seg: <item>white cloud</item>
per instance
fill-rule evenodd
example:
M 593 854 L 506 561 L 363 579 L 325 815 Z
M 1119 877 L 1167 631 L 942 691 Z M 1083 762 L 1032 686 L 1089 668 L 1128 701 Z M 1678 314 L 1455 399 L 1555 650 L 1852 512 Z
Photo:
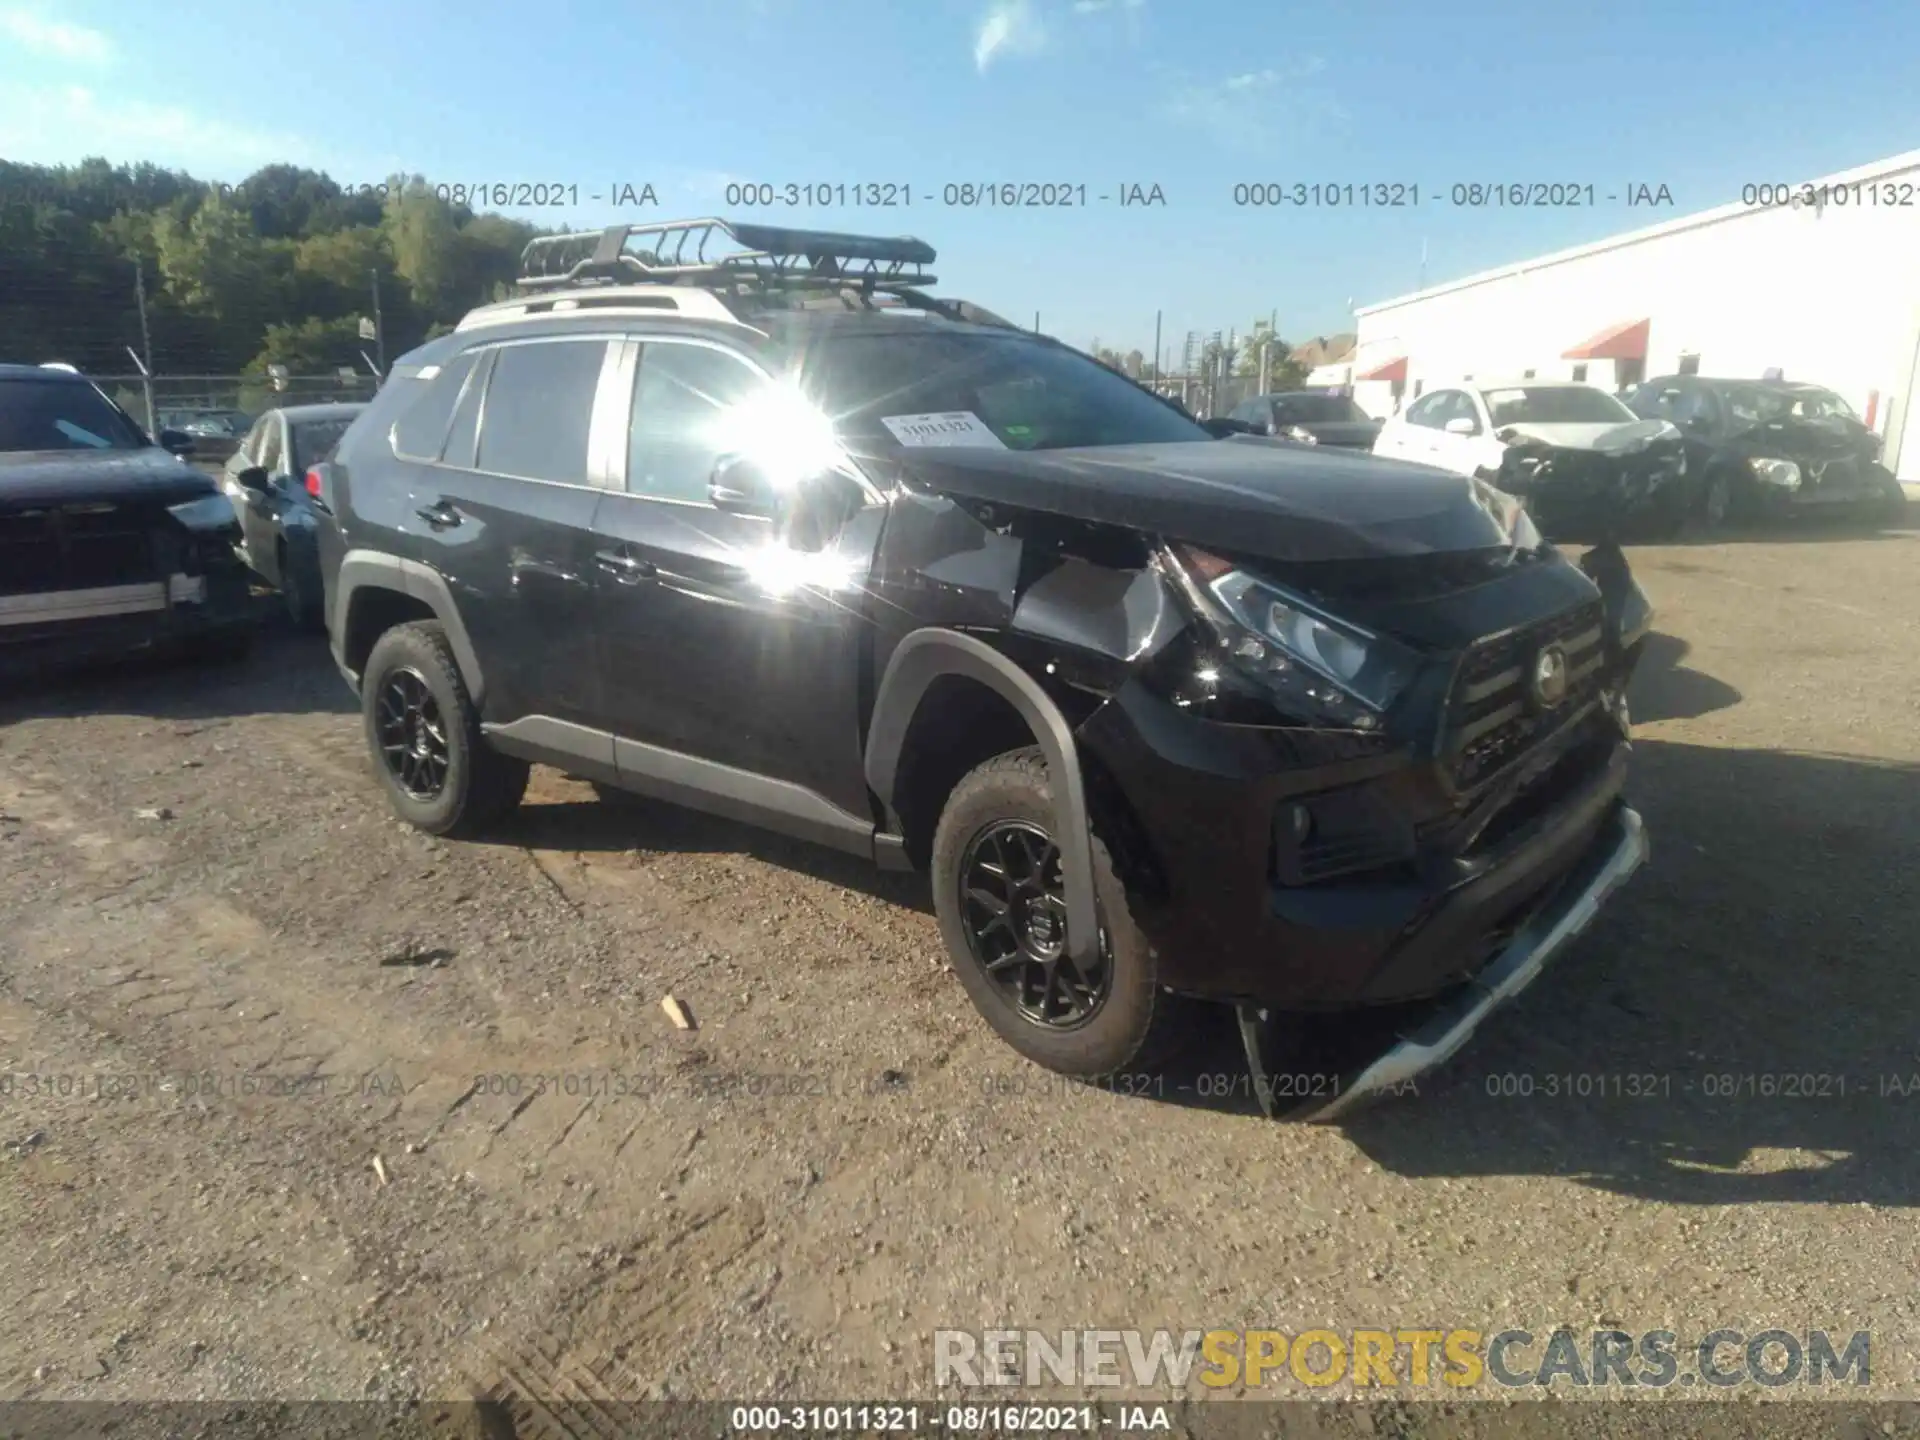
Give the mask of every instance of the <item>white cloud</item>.
M 361 175 L 302 136 L 269 131 L 254 123 L 231 123 L 175 105 L 156 104 L 99 93 L 80 85 L 52 87 L 17 87 L 0 92 L 0 153 L 27 163 L 68 164 L 97 155 L 119 164 L 146 161 L 187 170 L 201 178 L 237 180 L 264 164 L 280 161 L 326 168 L 340 176 Z
M 1032 56 L 1047 48 L 1048 36 L 1046 29 L 1030 0 L 995 0 L 981 21 L 975 36 L 974 57 L 977 69 L 983 73 L 993 61 L 1003 56 Z
M 1144 7 L 1145 0 L 1074 0 L 1073 9 L 1076 14 L 1093 14 L 1117 8 L 1127 10 L 1137 10 Z
M 110 37 L 103 32 L 79 25 L 48 19 L 19 7 L 0 8 L 0 33 L 29 53 L 41 57 L 97 65 L 108 64 L 114 58 L 114 47 Z

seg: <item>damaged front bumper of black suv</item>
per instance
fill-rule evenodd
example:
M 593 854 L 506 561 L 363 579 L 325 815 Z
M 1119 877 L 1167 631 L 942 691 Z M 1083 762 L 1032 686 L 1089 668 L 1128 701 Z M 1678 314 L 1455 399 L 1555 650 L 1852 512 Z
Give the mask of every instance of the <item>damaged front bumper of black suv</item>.
M 1648 855 L 1644 824 L 1622 798 L 1631 738 L 1625 695 L 1652 613 L 1616 549 L 1590 556 L 1586 576 L 1557 558 L 1416 606 L 1433 625 L 1452 623 L 1486 637 L 1431 660 L 1376 729 L 1260 723 L 1250 695 L 1237 702 L 1202 630 L 1171 647 L 1084 723 L 1078 737 L 1140 824 L 1111 844 L 1170 990 L 1236 1006 L 1258 1097 L 1268 1113 L 1328 1120 L 1375 1094 L 1393 1091 L 1455 1053 L 1488 1012 L 1526 986 Z M 1501 612 L 1516 618 L 1505 630 L 1487 624 Z

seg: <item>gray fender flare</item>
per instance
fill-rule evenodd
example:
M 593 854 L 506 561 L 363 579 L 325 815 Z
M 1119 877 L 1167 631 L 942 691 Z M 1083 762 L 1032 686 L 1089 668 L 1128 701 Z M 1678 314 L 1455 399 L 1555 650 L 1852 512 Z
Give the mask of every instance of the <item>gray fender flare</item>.
M 336 660 L 344 665 L 344 645 L 355 592 L 370 588 L 401 592 L 428 605 L 443 627 L 469 693 L 477 708 L 486 694 L 484 677 L 475 651 L 445 578 L 424 563 L 374 550 L 350 550 L 343 558 L 337 577 L 328 625 Z
M 893 652 L 879 686 L 866 748 L 865 771 L 869 786 L 890 808 L 905 740 L 922 698 L 933 681 L 945 675 L 963 675 L 987 686 L 1015 706 L 1037 739 L 1048 764 L 1066 897 L 1068 954 L 1080 964 L 1096 957 L 1099 943 L 1091 835 L 1083 778 L 1073 734 L 1059 708 L 1029 674 L 981 640 L 951 629 L 927 628 L 910 633 Z

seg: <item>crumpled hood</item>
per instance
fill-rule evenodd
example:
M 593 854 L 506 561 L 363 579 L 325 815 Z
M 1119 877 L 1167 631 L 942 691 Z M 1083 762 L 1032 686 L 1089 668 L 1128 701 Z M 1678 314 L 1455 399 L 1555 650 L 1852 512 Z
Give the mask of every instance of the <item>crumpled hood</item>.
M 14 510 L 87 501 L 171 505 L 220 492 L 212 478 L 156 446 L 133 450 L 0 452 L 0 510 Z
M 1861 422 L 1838 415 L 1817 420 L 1793 418 L 1763 422 L 1731 435 L 1727 444 L 1742 456 L 1798 460 L 1828 460 L 1851 456 L 1866 459 L 1878 459 L 1881 438 Z
M 1625 453 L 1641 448 L 1651 442 L 1667 438 L 1679 439 L 1679 432 L 1669 421 L 1654 419 L 1625 422 L 1572 423 L 1528 423 L 1501 427 L 1496 432 L 1496 437 L 1508 443 L 1532 441 L 1567 449 L 1591 450 L 1600 453 Z
M 1249 437 L 1217 441 L 1026 451 L 979 448 L 890 452 L 884 461 L 911 483 L 951 496 L 1111 524 L 1252 557 L 1288 562 L 1356 560 L 1510 548 L 1512 542 L 1477 481 L 1435 468 L 1375 458 L 1366 454 Z

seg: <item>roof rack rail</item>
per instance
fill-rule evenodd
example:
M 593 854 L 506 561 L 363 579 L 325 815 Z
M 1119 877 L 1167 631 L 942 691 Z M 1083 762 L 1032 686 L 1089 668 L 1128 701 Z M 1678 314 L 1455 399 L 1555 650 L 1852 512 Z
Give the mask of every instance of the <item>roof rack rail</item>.
M 938 283 L 924 268 L 935 260 L 934 248 L 914 237 L 879 237 L 730 222 L 717 217 L 660 223 L 615 225 L 604 230 L 537 237 L 524 248 L 518 285 L 526 291 L 594 283 L 680 284 L 715 288 L 788 286 L 893 291 Z M 710 248 L 727 241 L 744 248 L 725 254 L 710 253 Z

